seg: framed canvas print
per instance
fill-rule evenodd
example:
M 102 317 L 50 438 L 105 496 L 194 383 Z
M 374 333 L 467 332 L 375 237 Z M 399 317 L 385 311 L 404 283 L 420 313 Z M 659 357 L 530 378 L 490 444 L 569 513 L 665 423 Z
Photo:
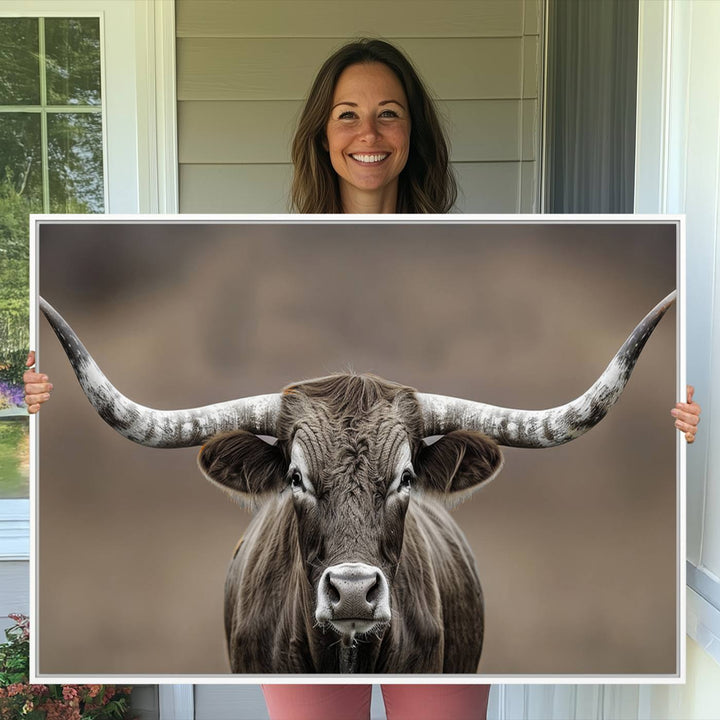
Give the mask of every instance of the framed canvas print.
M 286 216 L 33 217 L 35 292 L 53 307 L 35 315 L 39 366 L 55 389 L 34 423 L 33 530 L 34 677 L 46 682 L 115 677 L 144 682 L 308 682 L 427 679 L 438 682 L 678 679 L 682 671 L 682 445 L 669 413 L 684 384 L 681 220 L 666 217 Z

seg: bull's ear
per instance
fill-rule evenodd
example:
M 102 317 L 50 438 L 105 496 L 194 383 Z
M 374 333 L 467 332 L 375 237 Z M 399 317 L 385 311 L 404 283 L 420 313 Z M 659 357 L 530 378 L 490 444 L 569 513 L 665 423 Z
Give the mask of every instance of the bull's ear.
M 237 499 L 245 504 L 252 504 L 260 495 L 280 490 L 284 481 L 285 463 L 282 451 L 277 445 L 271 445 L 250 432 L 239 430 L 214 437 L 202 447 L 198 457 L 198 463 L 201 470 L 208 479 L 220 485 Z
M 427 491 L 442 494 L 450 504 L 462 501 L 480 486 L 493 478 L 502 469 L 503 459 L 500 450 L 495 442 L 480 433 L 460 430 L 448 433 L 435 442 L 420 449 L 414 461 L 414 468 L 420 486 Z

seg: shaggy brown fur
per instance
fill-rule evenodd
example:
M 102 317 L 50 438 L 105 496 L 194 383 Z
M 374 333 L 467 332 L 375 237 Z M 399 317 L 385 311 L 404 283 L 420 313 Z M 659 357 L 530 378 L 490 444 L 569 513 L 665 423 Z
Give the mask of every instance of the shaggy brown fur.
M 476 672 L 483 639 L 483 601 L 474 559 L 462 533 L 443 505 L 471 491 L 498 471 L 503 461 L 496 444 L 476 432 L 452 432 L 430 445 L 423 443 L 421 418 L 413 390 L 369 375 L 339 375 L 292 385 L 284 391 L 276 446 L 242 430 L 214 438 L 203 449 L 198 460 L 205 475 L 244 501 L 258 502 L 260 508 L 227 572 L 225 614 L 228 648 L 233 673 L 331 673 L 343 671 L 338 634 L 329 628 L 317 627 L 314 618 L 319 579 L 328 565 L 362 562 L 380 569 L 389 583 L 392 620 L 355 639 L 352 671 L 368 673 Z M 308 490 L 293 492 L 288 475 L 292 443 L 301 444 L 310 469 Z M 398 492 L 390 488 L 401 448 L 410 446 L 414 476 L 411 491 Z

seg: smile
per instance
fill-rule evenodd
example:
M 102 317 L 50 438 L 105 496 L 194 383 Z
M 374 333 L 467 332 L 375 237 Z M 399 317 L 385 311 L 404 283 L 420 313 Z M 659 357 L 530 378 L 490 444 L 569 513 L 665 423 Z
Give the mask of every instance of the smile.
M 388 157 L 390 153 L 382 153 L 378 154 L 350 154 L 350 157 L 357 161 L 362 163 L 367 164 L 377 163 L 382 161 Z

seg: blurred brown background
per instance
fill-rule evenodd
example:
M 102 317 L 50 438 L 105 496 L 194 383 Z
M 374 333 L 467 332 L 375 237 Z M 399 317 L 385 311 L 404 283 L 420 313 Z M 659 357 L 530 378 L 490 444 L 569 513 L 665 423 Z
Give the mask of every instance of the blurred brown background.
M 40 239 L 40 293 L 65 316 L 113 383 L 132 399 L 157 408 L 188 407 L 278 390 L 292 381 L 348 369 L 373 372 L 421 389 L 513 407 L 538 408 L 560 405 L 589 388 L 644 313 L 675 287 L 675 227 L 666 225 L 478 224 L 137 224 L 100 223 L 42 225 Z M 568 445 L 548 450 L 505 450 L 506 464 L 500 477 L 454 512 L 475 551 L 486 598 L 486 639 L 479 672 L 489 674 L 676 673 L 676 526 L 675 433 L 669 411 L 674 402 L 676 310 L 672 309 L 652 336 L 618 405 L 595 430 Z M 223 579 L 231 553 L 251 516 L 204 480 L 195 466 L 196 449 L 158 450 L 133 445 L 106 426 L 86 401 L 48 324 L 40 319 L 39 365 L 57 388 L 40 416 L 38 564 L 39 671 L 44 674 L 227 674 L 223 619 Z

